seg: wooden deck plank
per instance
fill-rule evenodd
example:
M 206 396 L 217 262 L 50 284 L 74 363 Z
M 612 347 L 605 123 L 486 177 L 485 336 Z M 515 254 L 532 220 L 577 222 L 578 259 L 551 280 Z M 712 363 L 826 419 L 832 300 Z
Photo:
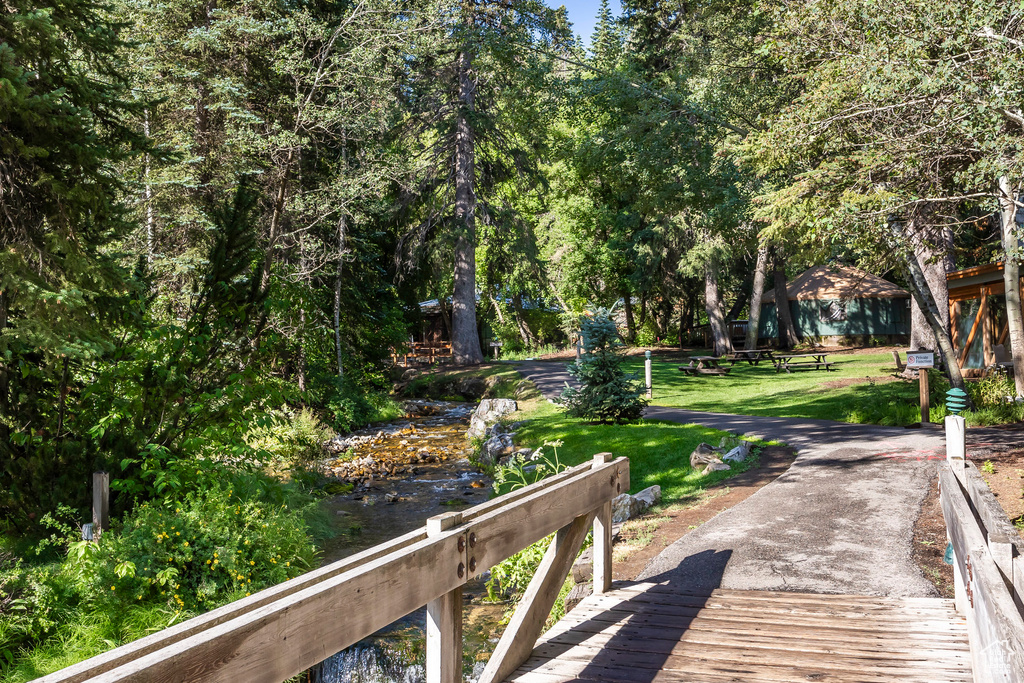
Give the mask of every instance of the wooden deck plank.
M 972 681 L 971 662 L 964 619 L 953 610 L 951 601 L 939 599 L 817 595 L 803 593 L 715 590 L 709 595 L 682 593 L 665 584 L 635 584 L 586 599 L 540 639 L 529 660 L 508 679 L 520 683 L 548 683 L 580 680 L 631 683 L 657 681 L 745 681 L 771 683 L 793 681 L 831 681 L 835 683 L 860 683 Z
M 688 629 L 680 633 L 660 628 L 624 623 L 610 624 L 589 621 L 579 624 L 567 624 L 557 632 L 552 632 L 543 642 L 557 640 L 567 633 L 579 634 L 581 638 L 596 638 L 600 636 L 617 635 L 629 640 L 665 640 L 671 642 L 734 645 L 739 645 L 754 649 L 786 650 L 844 654 L 873 657 L 879 652 L 881 644 L 892 658 L 901 660 L 932 659 L 936 657 L 970 661 L 970 651 L 966 644 L 943 642 L 899 640 L 883 642 L 843 638 L 812 640 L 801 634 L 775 632 L 769 635 Z
M 619 591 L 618 596 L 627 597 L 631 602 L 700 607 L 707 609 L 726 609 L 739 612 L 748 611 L 763 613 L 792 614 L 796 615 L 857 618 L 877 618 L 885 620 L 902 621 L 924 618 L 948 619 L 956 614 L 952 606 L 921 607 L 915 606 L 894 610 L 892 606 L 864 603 L 845 605 L 819 601 L 815 603 L 808 602 L 786 601 L 781 599 L 755 600 L 744 598 L 732 599 L 686 595 L 672 593 L 632 592 Z

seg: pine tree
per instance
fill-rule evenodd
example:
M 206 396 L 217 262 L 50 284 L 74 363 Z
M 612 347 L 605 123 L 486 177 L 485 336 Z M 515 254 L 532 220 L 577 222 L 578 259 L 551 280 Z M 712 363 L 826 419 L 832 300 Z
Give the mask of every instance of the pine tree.
M 567 387 L 557 401 L 565 406 L 569 416 L 601 423 L 626 422 L 639 419 L 648 401 L 640 396 L 644 388 L 638 383 L 636 374 L 627 374 L 622 367 L 623 359 L 616 349 L 620 346 L 616 326 L 609 311 L 599 308 L 593 315 L 583 319 L 581 329 L 583 340 L 584 354 L 578 362 L 568 367 L 568 372 L 582 384 L 579 389 Z

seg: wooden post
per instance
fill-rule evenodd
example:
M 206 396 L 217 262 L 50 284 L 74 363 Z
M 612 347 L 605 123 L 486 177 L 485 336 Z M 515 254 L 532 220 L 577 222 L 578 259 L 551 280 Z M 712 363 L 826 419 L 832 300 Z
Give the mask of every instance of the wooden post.
M 958 480 L 964 483 L 964 476 L 966 445 L 965 419 L 958 415 L 950 415 L 945 417 L 944 423 L 946 439 L 947 463 Z
M 892 353 L 895 363 L 898 372 L 903 372 L 904 368 L 898 352 L 899 351 L 893 350 Z
M 645 380 L 646 396 L 649 400 L 653 398 L 652 385 L 652 369 L 651 352 L 646 350 L 645 355 Z
M 426 683 L 462 683 L 462 656 L 463 648 L 462 625 L 462 585 L 427 604 L 426 617 Z M 462 512 L 454 512 L 427 518 L 427 537 L 437 537 L 443 532 L 456 526 L 462 522 Z
M 922 368 L 918 370 L 920 390 L 921 416 L 921 421 L 922 425 L 930 423 L 930 406 L 929 391 L 928 368 Z
M 94 538 L 98 538 L 103 531 L 109 528 L 109 474 L 104 471 L 93 473 L 93 528 Z
M 518 606 L 479 679 L 479 683 L 496 683 L 503 681 L 529 657 L 549 615 L 559 592 L 596 515 L 596 511 L 576 517 L 570 524 L 558 530 L 528 586 Z
M 612 501 L 606 501 L 598 510 L 593 527 L 593 594 L 603 594 L 611 589 L 612 579 Z M 611 452 L 596 454 L 593 458 L 593 464 L 595 468 L 614 459 Z

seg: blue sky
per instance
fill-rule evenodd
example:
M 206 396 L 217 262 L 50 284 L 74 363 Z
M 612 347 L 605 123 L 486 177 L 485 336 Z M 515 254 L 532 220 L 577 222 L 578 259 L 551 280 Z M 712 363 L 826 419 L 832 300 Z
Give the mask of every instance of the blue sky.
M 574 34 L 581 36 L 585 44 L 589 46 L 597 15 L 600 5 L 600 0 L 545 0 L 548 5 L 554 7 L 564 5 L 568 12 L 569 18 L 573 25 Z M 614 15 L 618 16 L 621 10 L 619 0 L 610 0 L 609 5 Z

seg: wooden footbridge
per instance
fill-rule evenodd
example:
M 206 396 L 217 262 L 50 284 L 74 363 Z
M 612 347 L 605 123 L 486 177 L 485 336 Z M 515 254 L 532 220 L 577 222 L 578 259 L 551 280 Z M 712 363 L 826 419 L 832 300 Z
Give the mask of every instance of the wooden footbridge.
M 424 605 L 427 609 L 427 682 L 463 682 L 462 632 L 462 588 L 472 577 L 551 533 L 555 537 L 482 675 L 481 682 L 652 681 L 748 682 L 814 681 L 861 682 L 1024 681 L 1024 631 L 1019 590 L 1024 584 L 1024 557 L 977 480 L 955 447 L 942 479 L 943 506 L 956 556 L 957 600 L 723 590 L 698 595 L 666 582 L 611 586 L 611 500 L 629 488 L 628 460 L 601 453 L 589 462 L 467 510 L 429 519 L 426 527 L 40 679 L 44 683 L 118 682 L 161 683 L 211 682 L 277 683 L 289 679 Z M 594 592 L 545 635 L 543 626 L 589 530 L 594 534 Z

